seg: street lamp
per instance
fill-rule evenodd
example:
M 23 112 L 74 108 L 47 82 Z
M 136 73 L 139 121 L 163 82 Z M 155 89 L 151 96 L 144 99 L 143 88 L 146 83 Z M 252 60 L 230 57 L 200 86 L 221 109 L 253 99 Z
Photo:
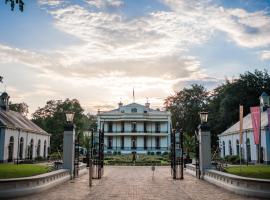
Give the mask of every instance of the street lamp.
M 263 92 L 259 98 L 260 102 L 260 105 L 262 109 L 263 112 L 264 110 L 263 109 L 267 107 L 269 107 L 269 97 L 267 93 L 265 92 Z
M 201 122 L 201 124 L 206 124 L 208 120 L 208 112 L 204 111 L 203 111 L 199 113 Z
M 74 115 L 75 113 L 71 111 L 67 111 L 69 112 L 66 112 L 66 120 L 67 124 L 73 124 Z

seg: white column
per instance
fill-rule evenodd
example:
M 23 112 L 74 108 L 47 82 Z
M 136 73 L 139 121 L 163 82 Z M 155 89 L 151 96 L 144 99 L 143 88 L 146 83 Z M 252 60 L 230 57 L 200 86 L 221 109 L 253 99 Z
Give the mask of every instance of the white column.
M 200 128 L 199 132 L 199 136 L 200 146 L 199 145 L 200 151 L 200 169 L 202 177 L 203 177 L 204 173 L 206 169 L 210 169 L 211 167 L 211 138 L 210 131 L 201 130 Z
M 63 168 L 65 169 L 69 169 L 70 171 L 71 176 L 73 176 L 74 167 L 74 163 L 75 151 L 74 153 L 75 145 L 75 130 L 73 126 L 72 127 L 66 128 L 64 132 L 63 150 Z

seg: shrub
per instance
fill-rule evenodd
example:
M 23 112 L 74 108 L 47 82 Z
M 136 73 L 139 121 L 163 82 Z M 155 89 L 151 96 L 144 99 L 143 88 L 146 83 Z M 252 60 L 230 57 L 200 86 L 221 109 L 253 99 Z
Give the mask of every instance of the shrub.
M 35 158 L 35 161 L 45 161 L 46 159 L 40 156 L 39 156 Z
M 151 155 L 154 155 L 156 153 L 152 152 L 151 151 Z
M 161 155 L 161 152 L 157 151 L 159 152 L 156 152 L 156 155 Z

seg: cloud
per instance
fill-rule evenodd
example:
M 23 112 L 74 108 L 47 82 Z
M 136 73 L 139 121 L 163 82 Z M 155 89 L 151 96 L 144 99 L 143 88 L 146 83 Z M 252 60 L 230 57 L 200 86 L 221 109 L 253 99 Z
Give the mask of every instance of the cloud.
M 260 59 L 263 60 L 270 60 L 270 51 L 266 50 L 261 52 L 260 53 Z
M 94 6 L 97 8 L 112 7 L 119 7 L 123 5 L 124 4 L 123 1 L 119 0 L 85 0 L 89 5 Z
M 216 5 L 215 1 L 207 0 L 197 1 L 193 0 L 189 1 L 179 0 L 164 0 L 164 3 L 170 7 L 173 11 L 180 15 L 188 16 L 199 22 L 200 24 L 204 24 L 209 30 L 216 31 L 221 31 L 227 33 L 230 39 L 240 46 L 245 47 L 251 48 L 260 47 L 265 47 L 270 45 L 270 18 L 267 12 L 263 11 L 249 12 L 243 9 L 237 8 L 233 8 L 229 9 Z

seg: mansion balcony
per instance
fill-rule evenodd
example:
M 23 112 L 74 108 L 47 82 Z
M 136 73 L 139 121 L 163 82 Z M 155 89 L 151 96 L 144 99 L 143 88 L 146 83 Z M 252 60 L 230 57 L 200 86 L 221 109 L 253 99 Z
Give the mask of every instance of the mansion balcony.
M 168 136 L 166 135 L 171 134 L 167 131 L 146 131 L 148 132 L 142 131 L 110 131 L 106 132 L 105 130 L 104 135 L 107 136 L 142 136 L 146 135 L 151 136 Z

